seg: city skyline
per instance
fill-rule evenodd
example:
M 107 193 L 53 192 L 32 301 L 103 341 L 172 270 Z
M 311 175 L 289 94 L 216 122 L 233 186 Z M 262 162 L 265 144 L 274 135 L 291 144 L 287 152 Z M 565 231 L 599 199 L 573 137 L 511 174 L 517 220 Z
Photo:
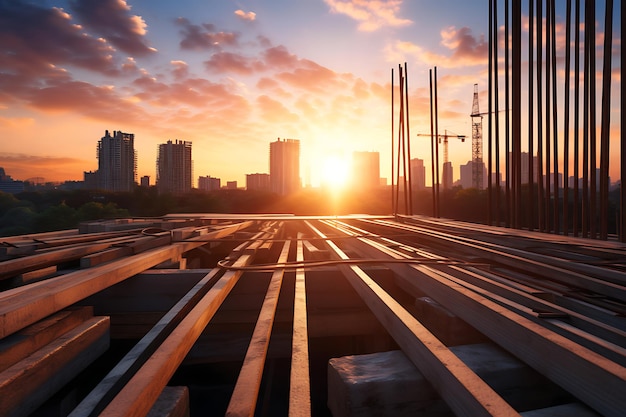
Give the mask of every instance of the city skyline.
M 88 5 L 72 0 L 54 0 L 44 5 L 36 2 L 2 2 L 0 8 L 0 134 L 4 139 L 0 145 L 0 164 L 17 178 L 43 177 L 50 181 L 81 180 L 83 171 L 96 170 L 92 141 L 105 127 L 134 132 L 138 159 L 138 177 L 153 176 L 156 145 L 171 136 L 194 142 L 195 172 L 245 182 L 245 172 L 261 172 L 266 162 L 262 156 L 268 137 L 300 137 L 303 147 L 302 176 L 315 186 L 323 180 L 320 170 L 327 158 L 347 159 L 353 151 L 379 151 L 382 177 L 390 177 L 390 71 L 407 62 L 413 157 L 429 160 L 429 138 L 414 134 L 429 132 L 428 75 L 433 66 L 438 68 L 439 128 L 470 137 L 473 86 L 478 83 L 481 111 L 487 110 L 487 7 L 459 0 L 437 2 L 326 0 L 295 2 L 285 0 L 268 2 L 226 1 L 205 5 L 187 0 L 165 5 L 143 0 L 105 0 Z M 470 159 L 471 143 L 450 143 L 450 161 L 457 167 Z M 619 94 L 613 93 L 612 138 L 619 132 Z M 560 7 L 557 14 L 558 60 L 563 58 L 563 16 Z M 604 3 L 598 2 L 597 18 L 598 36 L 602 36 Z M 614 47 L 613 69 L 617 76 L 619 47 Z M 617 178 L 618 163 L 611 162 L 611 178 Z M 598 57 L 602 56 L 602 42 L 595 43 Z M 618 17 L 614 18 L 615 31 L 620 31 Z M 621 14 L 618 2 L 613 16 Z M 522 28 L 524 40 L 527 33 L 526 22 Z M 522 2 L 524 14 L 528 3 Z

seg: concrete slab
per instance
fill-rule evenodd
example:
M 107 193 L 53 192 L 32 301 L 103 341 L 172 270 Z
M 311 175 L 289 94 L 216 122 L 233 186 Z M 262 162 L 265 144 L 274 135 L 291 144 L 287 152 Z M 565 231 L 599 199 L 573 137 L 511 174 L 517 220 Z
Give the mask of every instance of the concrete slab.
M 328 367 L 328 405 L 334 417 L 356 417 L 389 415 L 400 416 L 408 415 L 433 416 L 442 416 L 452 414 L 447 406 L 438 396 L 430 384 L 409 359 L 400 351 L 392 351 L 363 355 L 356 355 L 330 359 Z M 564 403 L 570 399 L 569 395 L 518 360 L 494 345 L 485 343 L 452 347 L 451 350 L 510 404 L 519 411 L 542 408 Z

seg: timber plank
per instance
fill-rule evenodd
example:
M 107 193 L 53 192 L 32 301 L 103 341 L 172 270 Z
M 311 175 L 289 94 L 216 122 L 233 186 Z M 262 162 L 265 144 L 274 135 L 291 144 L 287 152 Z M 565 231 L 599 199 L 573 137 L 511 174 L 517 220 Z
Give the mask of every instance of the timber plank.
M 108 349 L 109 343 L 108 331 L 109 327 L 109 321 L 107 317 L 94 317 L 66 333 L 41 349 L 0 373 L 0 414 L 4 417 L 18 417 L 27 416 L 55 393 L 100 355 Z
M 306 417 L 311 415 L 310 390 L 309 359 L 309 354 L 307 320 L 306 290 L 305 273 L 304 268 L 299 268 L 296 270 L 293 323 L 292 356 L 290 378 L 289 411 L 289 417 Z M 304 261 L 304 253 L 302 239 L 298 239 L 297 250 L 297 262 Z
M 459 416 L 519 416 L 519 414 L 465 364 L 396 301 L 379 286 L 357 265 L 338 265 L 355 289 L 402 349 L 415 365 L 427 378 L 452 410 Z M 331 241 L 326 240 L 326 245 L 335 255 L 335 259 L 349 259 L 342 250 Z M 307 220 L 308 227 L 320 238 L 327 237 Z
M 283 268 L 274 271 L 260 312 L 255 327 L 244 361 L 226 412 L 226 416 L 254 416 L 257 399 L 260 387 L 272 329 L 275 317 L 277 305 L 284 274 Z M 287 241 L 284 245 L 277 263 L 287 262 L 291 242 Z
M 89 318 L 93 316 L 93 309 L 90 307 L 79 307 L 66 309 L 48 317 L 24 329 L 19 332 L 0 340 L 0 372 L 17 363 L 63 334 L 74 328 Z
M 119 393 L 112 399 L 99 416 L 103 417 L 138 415 L 145 415 L 154 404 L 161 392 L 217 310 L 242 275 L 242 271 L 229 271 L 224 274 L 161 344 L 159 348 L 132 377 Z M 249 265 L 253 257 L 245 253 L 236 261 L 235 266 Z

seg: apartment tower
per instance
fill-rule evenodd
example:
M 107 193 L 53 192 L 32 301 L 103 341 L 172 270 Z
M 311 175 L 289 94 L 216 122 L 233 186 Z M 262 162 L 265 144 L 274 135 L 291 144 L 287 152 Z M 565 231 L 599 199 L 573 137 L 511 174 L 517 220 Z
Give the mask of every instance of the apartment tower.
M 136 183 L 136 153 L 134 149 L 134 134 L 117 131 L 113 131 L 113 135 L 106 129 L 105 136 L 100 139 L 97 146 L 98 169 L 96 177 L 96 181 L 99 189 L 118 192 L 125 192 L 132 191 Z
M 173 142 L 169 139 L 166 143 L 158 145 L 157 168 L 157 173 L 156 186 L 160 192 L 167 192 L 177 194 L 185 193 L 191 191 L 192 185 L 192 161 L 191 150 L 192 142 L 188 141 L 177 140 Z
M 300 141 L 296 139 L 286 139 L 282 140 L 278 137 L 278 141 L 270 143 L 270 185 L 271 191 L 281 195 L 287 195 L 296 192 L 300 189 Z

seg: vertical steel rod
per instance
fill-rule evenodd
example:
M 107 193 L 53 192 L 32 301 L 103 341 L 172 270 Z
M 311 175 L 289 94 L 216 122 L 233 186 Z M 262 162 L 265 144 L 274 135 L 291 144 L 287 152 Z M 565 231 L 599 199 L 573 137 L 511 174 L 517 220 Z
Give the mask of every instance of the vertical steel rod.
M 510 96 L 510 62 L 509 58 L 510 54 L 509 34 L 510 18 L 509 6 L 510 0 L 504 0 L 504 70 L 505 92 L 505 130 L 504 134 L 505 148 L 505 206 L 505 226 L 510 228 L 512 219 L 511 188 L 512 184 L 511 177 L 511 166 L 513 165 L 512 156 L 510 150 L 510 114 L 509 110 Z
M 589 87 L 590 122 L 589 143 L 589 195 L 590 203 L 589 207 L 590 225 L 590 237 L 594 239 L 597 238 L 597 146 L 597 139 L 596 126 L 597 124 L 596 109 L 596 31 L 595 26 L 596 14 L 595 10 L 596 6 L 596 0 L 591 0 L 589 10 L 589 28 L 590 32 L 589 37 L 590 42 L 589 59 L 589 78 L 590 82 Z
M 513 177 L 513 227 L 520 228 L 521 196 L 521 90 L 521 29 L 522 21 L 521 2 L 514 0 L 512 10 L 512 134 L 513 172 L 512 179 Z
M 533 144 L 534 136 L 533 134 L 534 130 L 534 83 L 534 75 L 533 71 L 534 53 L 533 45 L 534 37 L 534 2 L 531 0 L 529 2 L 529 20 L 528 43 L 528 107 L 528 192 L 527 201 L 525 208 L 528 230 L 535 230 L 534 199 L 534 160 L 534 142 Z
M 395 172 L 394 171 L 395 166 L 394 161 L 394 133 L 395 135 L 394 128 L 394 70 L 392 67 L 391 72 L 391 202 L 392 214 L 395 215 L 397 214 L 396 203 L 395 205 L 394 176 Z
M 434 120 L 435 124 L 435 144 L 436 182 L 436 197 L 437 201 L 436 208 L 437 210 L 436 217 L 440 217 L 440 203 L 439 168 L 439 156 L 438 137 L 439 139 L 438 130 L 438 106 L 437 83 L 437 68 L 435 65 L 434 70 L 434 100 L 435 106 L 434 108 L 435 116 Z
M 608 237 L 608 213 L 609 165 L 610 131 L 611 69 L 612 59 L 611 54 L 612 36 L 613 0 L 607 0 L 605 12 L 603 68 L 602 89 L 601 135 L 600 162 L 600 238 L 606 240 Z
M 557 91 L 556 46 L 556 24 L 555 17 L 556 11 L 555 0 L 550 0 L 551 12 L 550 16 L 551 22 L 551 52 L 552 80 L 553 78 L 552 86 L 553 90 L 552 97 L 553 131 L 553 188 L 554 192 L 553 205 L 553 214 L 554 230 L 555 234 L 560 234 L 559 203 L 559 157 L 558 122 Z
M 494 35 L 494 96 L 495 116 L 494 133 L 495 173 L 495 184 L 495 222 L 496 226 L 500 226 L 500 177 L 499 154 L 499 91 L 498 84 L 499 76 L 498 53 L 498 30 L 497 7 L 498 0 L 494 1 L 493 13 L 494 23 L 493 27 Z
M 430 122 L 431 144 L 431 171 L 432 197 L 433 217 L 436 217 L 437 213 L 436 191 L 435 178 L 435 154 L 434 131 L 434 121 L 433 110 L 434 106 L 433 93 L 433 82 L 432 69 L 429 70 L 430 92 Z
M 563 173 L 563 208 L 562 212 L 563 220 L 563 234 L 567 236 L 569 232 L 569 155 L 570 151 L 569 144 L 570 118 L 570 66 L 571 48 L 570 44 L 571 34 L 571 0 L 566 0 L 566 11 L 565 63 L 564 112 L 564 131 L 563 144 L 564 150 Z
M 537 67 L 537 183 L 538 217 L 539 231 L 546 232 L 545 205 L 545 199 L 543 189 L 543 123 L 542 78 L 542 72 L 543 58 L 542 54 L 543 48 L 543 4 L 542 0 L 537 0 L 537 28 L 536 32 L 537 36 L 537 59 L 536 63 Z
M 580 23 L 580 0 L 575 0 L 575 19 L 574 62 L 574 140 L 574 168 L 573 201 L 573 214 L 572 218 L 573 228 L 573 235 L 578 238 L 580 230 L 580 198 L 579 193 L 580 163 L 580 125 L 579 121 L 580 109 Z
M 411 160 L 411 154 L 410 145 L 411 141 L 410 130 L 409 107 L 408 77 L 407 63 L 405 61 L 404 66 L 405 89 L 406 113 L 406 130 L 407 152 L 407 156 L 408 170 L 407 174 L 408 180 L 408 214 L 413 216 L 412 191 L 412 183 Z
M 626 112 L 622 110 L 626 108 L 626 83 L 624 82 L 626 75 L 626 58 L 624 53 L 620 53 L 620 102 L 622 111 L 620 111 L 620 188 L 620 214 L 619 218 L 620 222 L 620 233 L 619 237 L 621 242 L 626 242 L 626 191 L 624 185 L 626 178 L 626 129 L 623 127 L 626 126 Z M 625 45 L 626 37 L 624 34 L 624 27 L 626 27 L 626 12 L 622 4 L 620 4 L 621 11 L 620 14 L 620 45 Z
M 493 29 L 493 4 L 495 0 L 489 0 L 489 14 L 488 57 L 488 129 L 488 163 L 487 172 L 488 176 L 487 180 L 488 206 L 488 225 L 493 225 L 493 197 L 492 174 L 492 157 L 493 109 L 492 105 L 493 91 L 493 46 L 494 42 Z

